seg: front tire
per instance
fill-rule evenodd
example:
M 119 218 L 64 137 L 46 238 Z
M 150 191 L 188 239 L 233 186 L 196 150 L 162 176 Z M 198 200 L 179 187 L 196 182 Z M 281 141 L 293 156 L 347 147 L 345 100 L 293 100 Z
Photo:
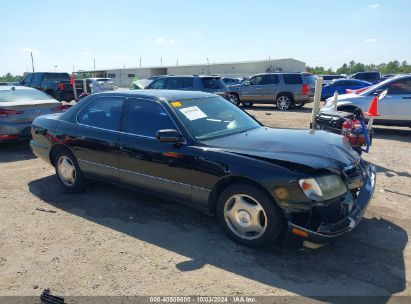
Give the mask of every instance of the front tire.
M 77 161 L 74 156 L 70 151 L 66 150 L 60 150 L 56 156 L 55 160 L 55 166 L 56 174 L 61 184 L 66 191 L 73 192 L 84 190 L 86 185 L 86 181 L 81 171 Z
M 276 106 L 278 110 L 285 111 L 290 110 L 293 106 L 293 102 L 292 98 L 288 95 L 281 95 L 277 97 L 276 102 Z
M 241 102 L 239 96 L 237 94 L 233 93 L 231 93 L 229 98 L 232 103 L 239 107 Z
M 280 210 L 271 197 L 256 187 L 248 184 L 235 184 L 225 189 L 219 196 L 216 209 L 218 221 L 224 231 L 235 241 L 244 245 L 255 247 L 261 247 L 273 244 L 283 231 L 283 218 Z

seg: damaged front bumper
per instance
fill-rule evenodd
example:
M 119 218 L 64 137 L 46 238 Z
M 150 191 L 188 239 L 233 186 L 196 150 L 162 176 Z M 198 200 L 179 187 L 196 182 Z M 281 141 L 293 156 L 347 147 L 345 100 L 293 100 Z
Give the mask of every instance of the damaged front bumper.
M 289 233 L 298 235 L 311 242 L 319 244 L 324 244 L 341 235 L 349 232 L 359 224 L 372 197 L 375 189 L 376 173 L 374 166 L 363 161 L 362 162 L 362 171 L 364 182 L 354 202 L 352 209 L 348 215 L 339 221 L 332 223 L 321 223 L 315 230 L 300 226 L 290 221 L 288 223 L 288 229 Z

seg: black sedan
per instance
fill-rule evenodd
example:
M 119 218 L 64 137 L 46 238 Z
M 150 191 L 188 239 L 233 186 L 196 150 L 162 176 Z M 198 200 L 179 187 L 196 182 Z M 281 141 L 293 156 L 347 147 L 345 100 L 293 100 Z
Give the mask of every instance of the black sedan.
M 235 240 L 246 245 L 261 246 L 273 243 L 281 234 L 287 232 L 302 236 L 308 246 L 325 243 L 335 237 L 352 230 L 359 223 L 374 191 L 375 179 L 374 167 L 362 160 L 342 136 L 315 130 L 288 130 L 265 127 L 245 112 L 228 101 L 215 95 L 201 92 L 146 90 L 100 93 L 87 97 L 64 113 L 38 117 L 33 123 L 31 147 L 36 155 L 54 166 L 59 180 L 65 190 L 74 191 L 85 189 L 87 179 L 96 179 L 129 186 L 190 204 L 216 216 L 223 229 Z

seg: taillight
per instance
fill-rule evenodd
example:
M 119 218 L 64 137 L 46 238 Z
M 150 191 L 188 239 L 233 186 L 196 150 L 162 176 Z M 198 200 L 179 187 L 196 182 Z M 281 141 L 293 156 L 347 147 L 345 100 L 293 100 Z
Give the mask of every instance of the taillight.
M 50 111 L 55 112 L 63 112 L 70 108 L 72 106 L 68 105 L 58 105 L 58 106 L 51 108 Z
M 0 117 L 7 117 L 13 115 L 23 114 L 23 111 L 10 110 L 0 109 Z
M 61 81 L 58 85 L 58 89 L 60 90 L 64 90 L 65 89 L 63 81 L 62 83 Z
M 303 84 L 302 89 L 302 94 L 307 95 L 309 92 L 309 88 L 307 84 Z

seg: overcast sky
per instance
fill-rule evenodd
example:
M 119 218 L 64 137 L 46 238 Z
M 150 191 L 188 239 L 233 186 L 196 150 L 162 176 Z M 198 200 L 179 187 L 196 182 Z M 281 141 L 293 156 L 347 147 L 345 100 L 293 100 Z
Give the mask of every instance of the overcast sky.
M 320 65 L 336 68 L 352 59 L 366 63 L 379 63 L 391 60 L 411 61 L 411 0 L 395 0 L 375 1 L 355 0 L 333 1 L 329 0 L 247 1 L 209 0 L 205 1 L 185 0 L 128 1 L 124 0 L 108 1 L 83 0 L 57 1 L 41 0 L 2 1 L 0 24 L 2 31 L 0 47 L 0 74 L 10 73 L 19 74 L 31 69 L 30 51 L 33 52 L 36 71 L 68 71 L 93 68 L 93 57 L 96 61 L 96 68 L 137 67 L 142 57 L 142 66 L 158 66 L 162 56 L 164 65 L 186 64 L 206 63 L 208 57 L 210 63 L 283 58 L 294 58 L 305 62 L 311 66 Z

